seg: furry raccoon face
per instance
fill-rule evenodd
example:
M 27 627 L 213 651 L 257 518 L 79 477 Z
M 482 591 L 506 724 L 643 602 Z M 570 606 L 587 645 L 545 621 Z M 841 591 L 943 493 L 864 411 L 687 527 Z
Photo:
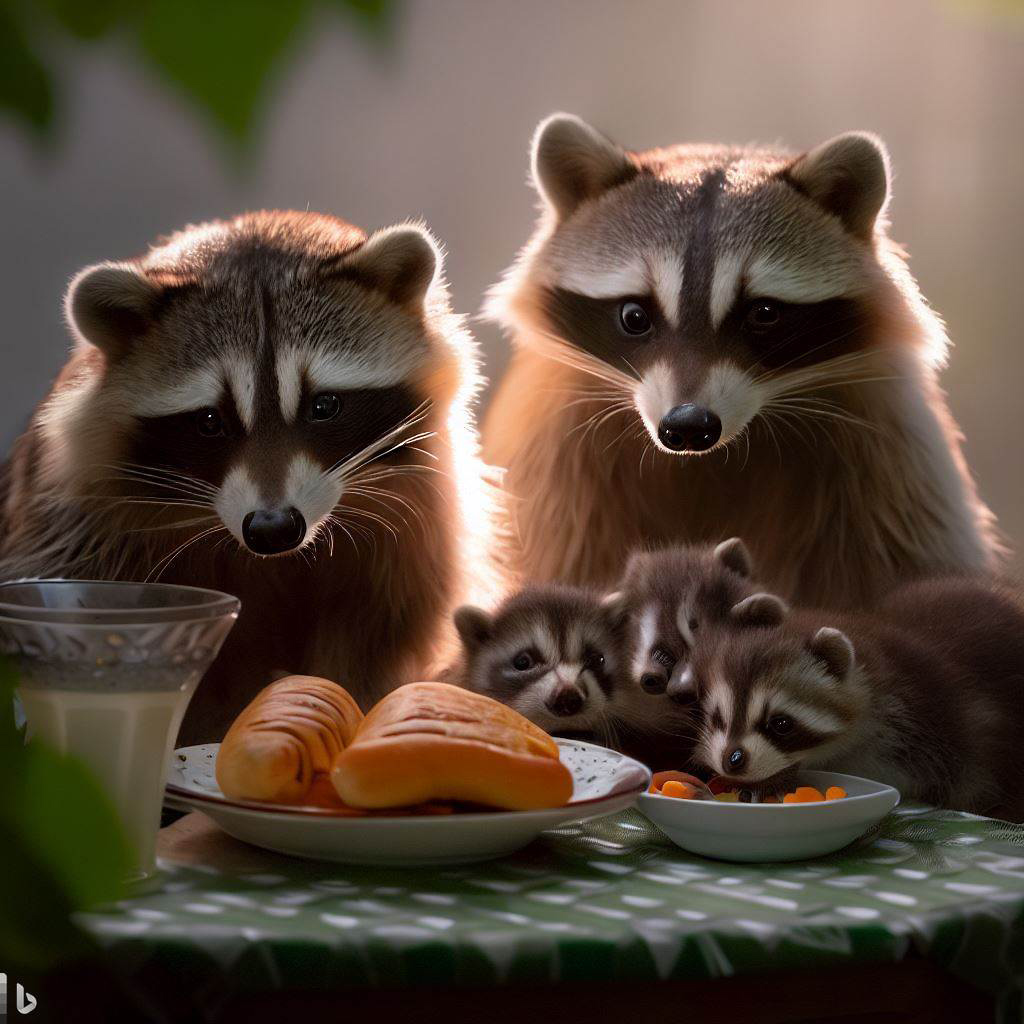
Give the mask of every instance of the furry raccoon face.
M 694 546 L 635 552 L 630 558 L 616 598 L 629 617 L 631 650 L 629 672 L 633 684 L 646 693 L 690 705 L 695 699 L 694 680 L 690 664 L 692 650 L 699 637 L 709 630 L 725 627 L 742 628 L 773 625 L 781 622 L 787 612 L 786 604 L 772 594 L 758 593 L 751 577 L 751 559 L 741 539 L 734 537 L 713 547 Z
M 855 655 L 849 639 L 837 629 L 821 628 L 807 641 L 778 630 L 760 630 L 733 636 L 698 652 L 695 668 L 702 726 L 695 758 L 710 770 L 753 786 L 772 781 L 847 733 L 855 715 L 851 689 Z
M 381 515 L 379 483 L 390 467 L 420 465 L 425 457 L 414 445 L 432 434 L 431 394 L 424 377 L 437 370 L 424 320 L 424 298 L 437 273 L 438 253 L 432 239 L 416 226 L 387 229 L 366 239 L 356 228 L 316 215 L 269 214 L 190 229 L 150 252 L 141 263 L 92 267 L 73 281 L 67 302 L 69 318 L 81 340 L 101 350 L 106 360 L 100 390 L 121 415 L 121 445 L 116 460 L 127 490 L 168 506 L 210 509 L 211 533 L 223 527 L 254 555 L 271 556 L 296 551 L 327 530 L 350 496 L 371 500 L 365 518 Z
M 575 117 L 557 114 L 540 125 L 533 147 L 533 177 L 547 208 L 539 233 L 505 283 L 496 289 L 489 307 L 501 321 L 526 328 L 525 338 L 545 353 L 588 372 L 631 401 L 659 451 L 691 455 L 716 449 L 741 435 L 756 416 L 826 415 L 827 406 L 815 406 L 807 394 L 816 382 L 856 377 L 875 335 L 874 297 L 885 281 L 874 251 L 875 224 L 888 194 L 888 162 L 880 141 L 866 134 L 845 134 L 798 158 L 773 150 L 693 146 L 630 154 Z
M 504 702 L 547 731 L 559 734 L 590 734 L 600 729 L 602 717 L 609 711 L 615 697 L 615 686 L 621 663 L 622 625 L 616 612 L 604 606 L 591 594 L 566 587 L 540 586 L 525 589 L 507 601 L 493 614 L 468 605 L 455 612 L 455 623 L 463 645 L 467 687 Z

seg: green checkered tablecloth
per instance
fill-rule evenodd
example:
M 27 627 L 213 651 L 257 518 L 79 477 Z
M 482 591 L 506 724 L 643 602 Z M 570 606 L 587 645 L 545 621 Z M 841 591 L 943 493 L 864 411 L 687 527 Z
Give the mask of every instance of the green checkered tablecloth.
M 906 803 L 856 844 L 830 857 L 795 864 L 733 865 L 690 856 L 672 845 L 637 811 L 553 832 L 518 855 L 499 861 L 446 869 L 375 869 L 299 861 L 268 855 L 261 871 L 165 863 L 160 887 L 80 919 L 123 971 L 140 978 L 165 966 L 211 1000 L 269 990 L 322 990 L 346 986 L 493 985 L 570 980 L 702 979 L 762 971 L 893 961 L 915 952 L 996 996 L 1001 1020 L 1021 1020 L 1024 994 L 1024 828 L 965 814 Z

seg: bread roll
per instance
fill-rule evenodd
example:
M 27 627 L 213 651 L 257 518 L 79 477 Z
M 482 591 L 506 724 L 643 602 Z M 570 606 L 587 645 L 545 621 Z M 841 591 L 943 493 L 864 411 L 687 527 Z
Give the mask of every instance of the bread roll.
M 222 792 L 231 799 L 287 803 L 301 802 L 305 799 L 317 774 L 329 772 L 336 757 L 352 740 L 363 716 L 352 697 L 340 686 L 327 680 L 308 676 L 290 676 L 269 685 L 259 693 L 235 720 L 221 744 L 216 763 L 216 778 Z
M 559 759 L 558 749 L 551 737 L 514 710 L 486 696 L 446 683 L 421 682 L 404 685 L 383 698 L 367 715 L 354 742 L 337 756 L 331 777 L 340 798 L 352 807 L 376 808 L 399 807 L 434 800 L 466 801 L 509 810 L 527 810 L 565 805 L 572 796 L 572 775 Z

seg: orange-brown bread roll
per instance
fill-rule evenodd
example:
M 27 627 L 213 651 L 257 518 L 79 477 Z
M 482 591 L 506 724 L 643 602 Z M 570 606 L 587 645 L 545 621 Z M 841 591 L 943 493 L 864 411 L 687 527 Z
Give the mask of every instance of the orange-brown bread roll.
M 337 756 L 352 740 L 363 716 L 352 697 L 341 686 L 324 679 L 307 676 L 290 676 L 269 685 L 260 692 L 235 720 L 221 744 L 216 763 L 216 778 L 221 791 L 230 798 L 287 803 L 299 802 L 305 798 L 317 774 L 328 772 Z
M 572 796 L 572 775 L 559 759 L 557 746 L 550 736 L 515 711 L 486 696 L 446 683 L 421 682 L 404 685 L 383 698 L 367 715 L 354 742 L 337 756 L 331 778 L 341 799 L 351 806 L 369 808 L 399 807 L 434 800 L 467 801 L 510 810 L 527 810 L 565 805 Z

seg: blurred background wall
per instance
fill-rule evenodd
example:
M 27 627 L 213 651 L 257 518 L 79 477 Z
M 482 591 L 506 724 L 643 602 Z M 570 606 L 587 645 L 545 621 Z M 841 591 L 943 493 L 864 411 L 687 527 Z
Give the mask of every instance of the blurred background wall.
M 297 40 L 269 94 L 252 146 L 241 162 L 227 159 L 223 141 L 116 36 L 95 45 L 58 44 L 62 107 L 53 142 L 42 151 L 9 121 L 0 122 L 2 368 L 0 372 L 0 444 L 6 449 L 61 364 L 67 347 L 59 303 L 67 278 L 86 262 L 134 255 L 154 236 L 189 222 L 257 207 L 309 208 L 337 213 L 367 228 L 421 214 L 448 246 L 448 272 L 458 309 L 470 313 L 530 231 L 534 198 L 525 185 L 529 136 L 538 119 L 555 109 L 576 111 L 633 149 L 683 140 L 776 141 L 803 148 L 846 128 L 871 128 L 888 141 L 895 166 L 894 235 L 906 245 L 924 292 L 947 320 L 955 346 L 944 380 L 980 487 L 1013 544 L 1024 542 L 1024 476 L 1018 443 L 1024 438 L 1024 295 L 1022 291 L 1024 144 L 1024 21 L 1018 4 L 981 5 L 964 0 L 734 0 L 728 3 L 667 0 L 411 0 L 397 10 L 391 44 L 376 47 L 323 9 Z M 492 381 L 505 365 L 506 345 L 492 326 L 476 326 Z

